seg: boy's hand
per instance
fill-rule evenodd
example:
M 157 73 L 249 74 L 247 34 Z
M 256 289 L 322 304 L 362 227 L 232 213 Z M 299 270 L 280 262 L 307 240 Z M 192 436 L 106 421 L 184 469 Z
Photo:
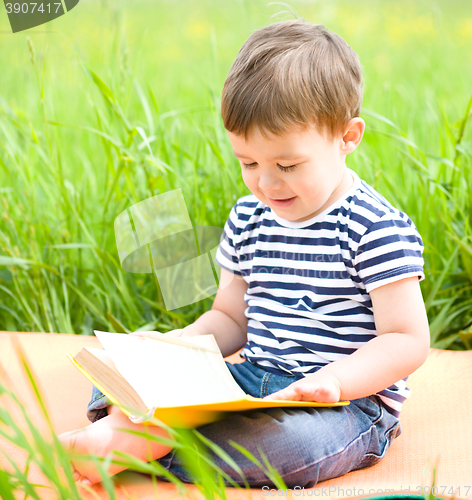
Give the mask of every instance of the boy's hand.
M 328 373 L 324 373 L 320 370 L 317 372 L 309 375 L 293 383 L 286 388 L 282 390 L 265 397 L 264 400 L 283 400 L 304 401 L 330 403 L 339 402 L 341 393 L 341 386 L 339 380 L 333 375 Z

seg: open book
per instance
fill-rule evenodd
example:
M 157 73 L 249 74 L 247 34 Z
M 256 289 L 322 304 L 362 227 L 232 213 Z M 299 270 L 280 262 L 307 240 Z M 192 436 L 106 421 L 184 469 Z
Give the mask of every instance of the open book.
M 119 406 L 135 423 L 145 422 L 153 417 L 172 427 L 192 428 L 224 418 L 230 412 L 252 410 L 275 407 L 340 406 L 350 402 L 324 403 L 297 401 L 279 401 L 265 400 L 246 395 L 233 378 L 227 367 L 213 335 L 179 338 L 162 335 L 159 339 L 142 338 L 131 335 L 94 331 L 105 350 L 85 347 L 74 356 L 69 354 L 70 360 L 85 376 L 115 404 Z

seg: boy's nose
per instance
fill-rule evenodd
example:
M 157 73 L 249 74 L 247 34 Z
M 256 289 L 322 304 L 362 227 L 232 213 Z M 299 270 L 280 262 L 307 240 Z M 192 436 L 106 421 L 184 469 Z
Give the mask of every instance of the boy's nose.
M 269 174 L 264 174 L 259 177 L 259 188 L 265 193 L 271 193 L 275 192 L 280 189 L 283 185 L 283 181 L 276 176 Z

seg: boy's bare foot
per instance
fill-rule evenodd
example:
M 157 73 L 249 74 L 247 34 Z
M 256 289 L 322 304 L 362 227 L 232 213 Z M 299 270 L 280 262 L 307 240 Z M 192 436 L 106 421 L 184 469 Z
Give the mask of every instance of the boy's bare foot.
M 116 406 L 110 406 L 108 410 L 108 416 L 101 419 L 85 428 L 60 434 L 59 438 L 65 449 L 76 455 L 94 455 L 101 458 L 107 457 L 112 451 L 117 450 L 130 454 L 144 461 L 148 461 L 163 457 L 173 448 L 132 434 L 121 430 L 126 429 L 143 432 L 169 439 L 168 433 L 163 429 L 150 425 L 132 423 L 126 415 Z M 101 481 L 102 477 L 92 461 L 74 458 L 71 460 L 74 480 L 85 485 L 90 485 Z M 122 466 L 111 464 L 106 472 L 111 477 L 126 468 Z

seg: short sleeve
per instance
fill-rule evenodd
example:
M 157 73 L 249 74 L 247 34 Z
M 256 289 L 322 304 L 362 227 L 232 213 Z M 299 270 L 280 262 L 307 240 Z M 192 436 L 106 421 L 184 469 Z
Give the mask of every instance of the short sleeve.
M 409 277 L 418 276 L 420 281 L 424 279 L 424 264 L 423 253 L 424 247 L 421 237 L 412 221 L 404 213 L 405 219 L 393 213 L 388 213 L 378 221 L 372 224 L 360 239 L 354 262 L 354 266 L 360 279 L 364 283 L 367 292 L 384 285 Z
M 242 275 L 241 269 L 239 263 L 239 245 L 237 243 L 237 238 L 240 231 L 238 231 L 238 222 L 239 222 L 237 210 L 237 203 L 232 209 L 225 225 L 215 257 L 216 263 L 221 267 L 233 273 L 233 274 Z

